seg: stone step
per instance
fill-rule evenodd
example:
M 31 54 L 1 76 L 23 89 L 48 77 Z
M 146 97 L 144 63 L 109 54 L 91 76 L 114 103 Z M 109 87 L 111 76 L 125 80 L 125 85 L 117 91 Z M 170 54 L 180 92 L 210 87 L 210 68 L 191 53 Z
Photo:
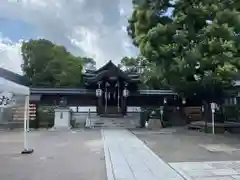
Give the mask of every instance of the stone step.
M 118 128 L 136 128 L 137 126 L 135 122 L 131 118 L 125 117 L 111 117 L 105 118 L 107 117 L 101 117 L 100 116 L 96 117 L 90 118 L 90 123 L 92 127 L 98 127 L 103 128 L 107 127 Z
M 108 113 L 106 114 L 100 114 L 100 117 L 111 118 L 121 118 L 125 115 L 118 113 L 111 113 L 113 114 Z
M 113 122 L 95 122 L 91 124 L 95 127 L 114 127 L 129 128 L 134 128 L 134 125 L 132 125 L 128 123 Z

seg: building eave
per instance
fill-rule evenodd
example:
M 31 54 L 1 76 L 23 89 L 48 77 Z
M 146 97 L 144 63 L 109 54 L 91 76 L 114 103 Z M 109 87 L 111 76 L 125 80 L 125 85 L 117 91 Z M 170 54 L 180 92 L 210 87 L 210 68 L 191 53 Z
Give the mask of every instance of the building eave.
M 37 94 L 54 95 L 58 94 L 73 95 L 85 95 L 83 94 L 95 95 L 95 90 L 86 89 L 82 88 L 30 88 L 30 89 L 31 94 Z M 145 95 L 176 95 L 178 94 L 170 90 L 139 90 L 134 94 Z
M 32 94 L 71 94 L 69 95 L 74 94 L 95 94 L 95 91 L 87 89 L 81 88 L 30 88 L 31 95 Z

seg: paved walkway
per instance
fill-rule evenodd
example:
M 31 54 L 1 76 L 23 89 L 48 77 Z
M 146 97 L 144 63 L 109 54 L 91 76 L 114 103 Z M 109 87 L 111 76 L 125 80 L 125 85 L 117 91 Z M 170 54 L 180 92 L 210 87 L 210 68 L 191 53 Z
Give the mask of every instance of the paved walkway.
M 181 176 L 166 163 L 153 153 L 145 144 L 129 131 L 122 129 L 108 130 L 104 129 L 102 132 L 102 136 L 104 143 L 104 148 L 106 165 L 108 180 L 182 180 L 185 179 Z
M 240 161 L 216 161 L 214 162 L 190 162 L 170 163 L 170 164 L 173 168 L 177 170 L 180 174 L 186 178 L 186 180 L 240 180 Z

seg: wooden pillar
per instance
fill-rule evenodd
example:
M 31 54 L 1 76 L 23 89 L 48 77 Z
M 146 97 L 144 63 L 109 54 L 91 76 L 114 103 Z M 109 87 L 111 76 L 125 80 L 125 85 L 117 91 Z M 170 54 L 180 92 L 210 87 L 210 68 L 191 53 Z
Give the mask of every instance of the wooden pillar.
M 96 94 L 97 100 L 96 105 L 97 103 L 96 107 L 97 105 L 97 113 L 98 115 L 102 114 L 102 97 L 103 95 L 101 86 L 102 82 L 100 80 L 98 83 L 98 89 L 96 89 Z
M 123 96 L 121 96 L 121 101 L 122 103 L 121 104 L 122 114 L 125 115 L 127 114 L 127 98 Z
M 102 97 L 103 96 L 97 98 L 97 113 L 98 115 L 102 114 L 103 105 L 102 104 Z
M 96 109 L 98 116 L 99 114 L 99 98 L 97 96 L 96 103 Z
M 123 111 L 122 111 L 124 116 L 125 115 L 127 114 L 127 101 L 128 95 L 129 93 L 127 89 L 128 83 L 125 82 L 124 85 L 125 83 L 124 87 L 125 86 L 123 89 L 122 94 L 122 107 Z

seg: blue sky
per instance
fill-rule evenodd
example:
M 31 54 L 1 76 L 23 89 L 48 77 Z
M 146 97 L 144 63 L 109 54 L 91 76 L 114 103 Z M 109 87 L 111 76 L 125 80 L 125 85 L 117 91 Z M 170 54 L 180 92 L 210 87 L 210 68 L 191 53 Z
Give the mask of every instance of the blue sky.
M 0 0 L 0 66 L 19 73 L 21 70 L 20 66 L 22 62 L 21 53 L 21 40 L 28 40 L 31 38 L 45 38 L 57 44 L 63 45 L 71 52 L 75 55 L 90 57 L 96 60 L 97 67 L 101 66 L 110 60 L 118 64 L 123 56 L 135 56 L 138 54 L 138 50 L 133 46 L 131 40 L 128 36 L 126 31 L 127 21 L 131 14 L 132 10 L 132 4 L 131 0 L 72 0 L 70 1 L 62 0 Z
M 32 26 L 31 25 L 19 20 L 12 20 L 5 18 L 0 18 L 0 31 L 4 37 L 8 37 L 12 42 L 17 42 L 21 39 L 29 39 L 33 37 L 34 37 L 34 27 Z

